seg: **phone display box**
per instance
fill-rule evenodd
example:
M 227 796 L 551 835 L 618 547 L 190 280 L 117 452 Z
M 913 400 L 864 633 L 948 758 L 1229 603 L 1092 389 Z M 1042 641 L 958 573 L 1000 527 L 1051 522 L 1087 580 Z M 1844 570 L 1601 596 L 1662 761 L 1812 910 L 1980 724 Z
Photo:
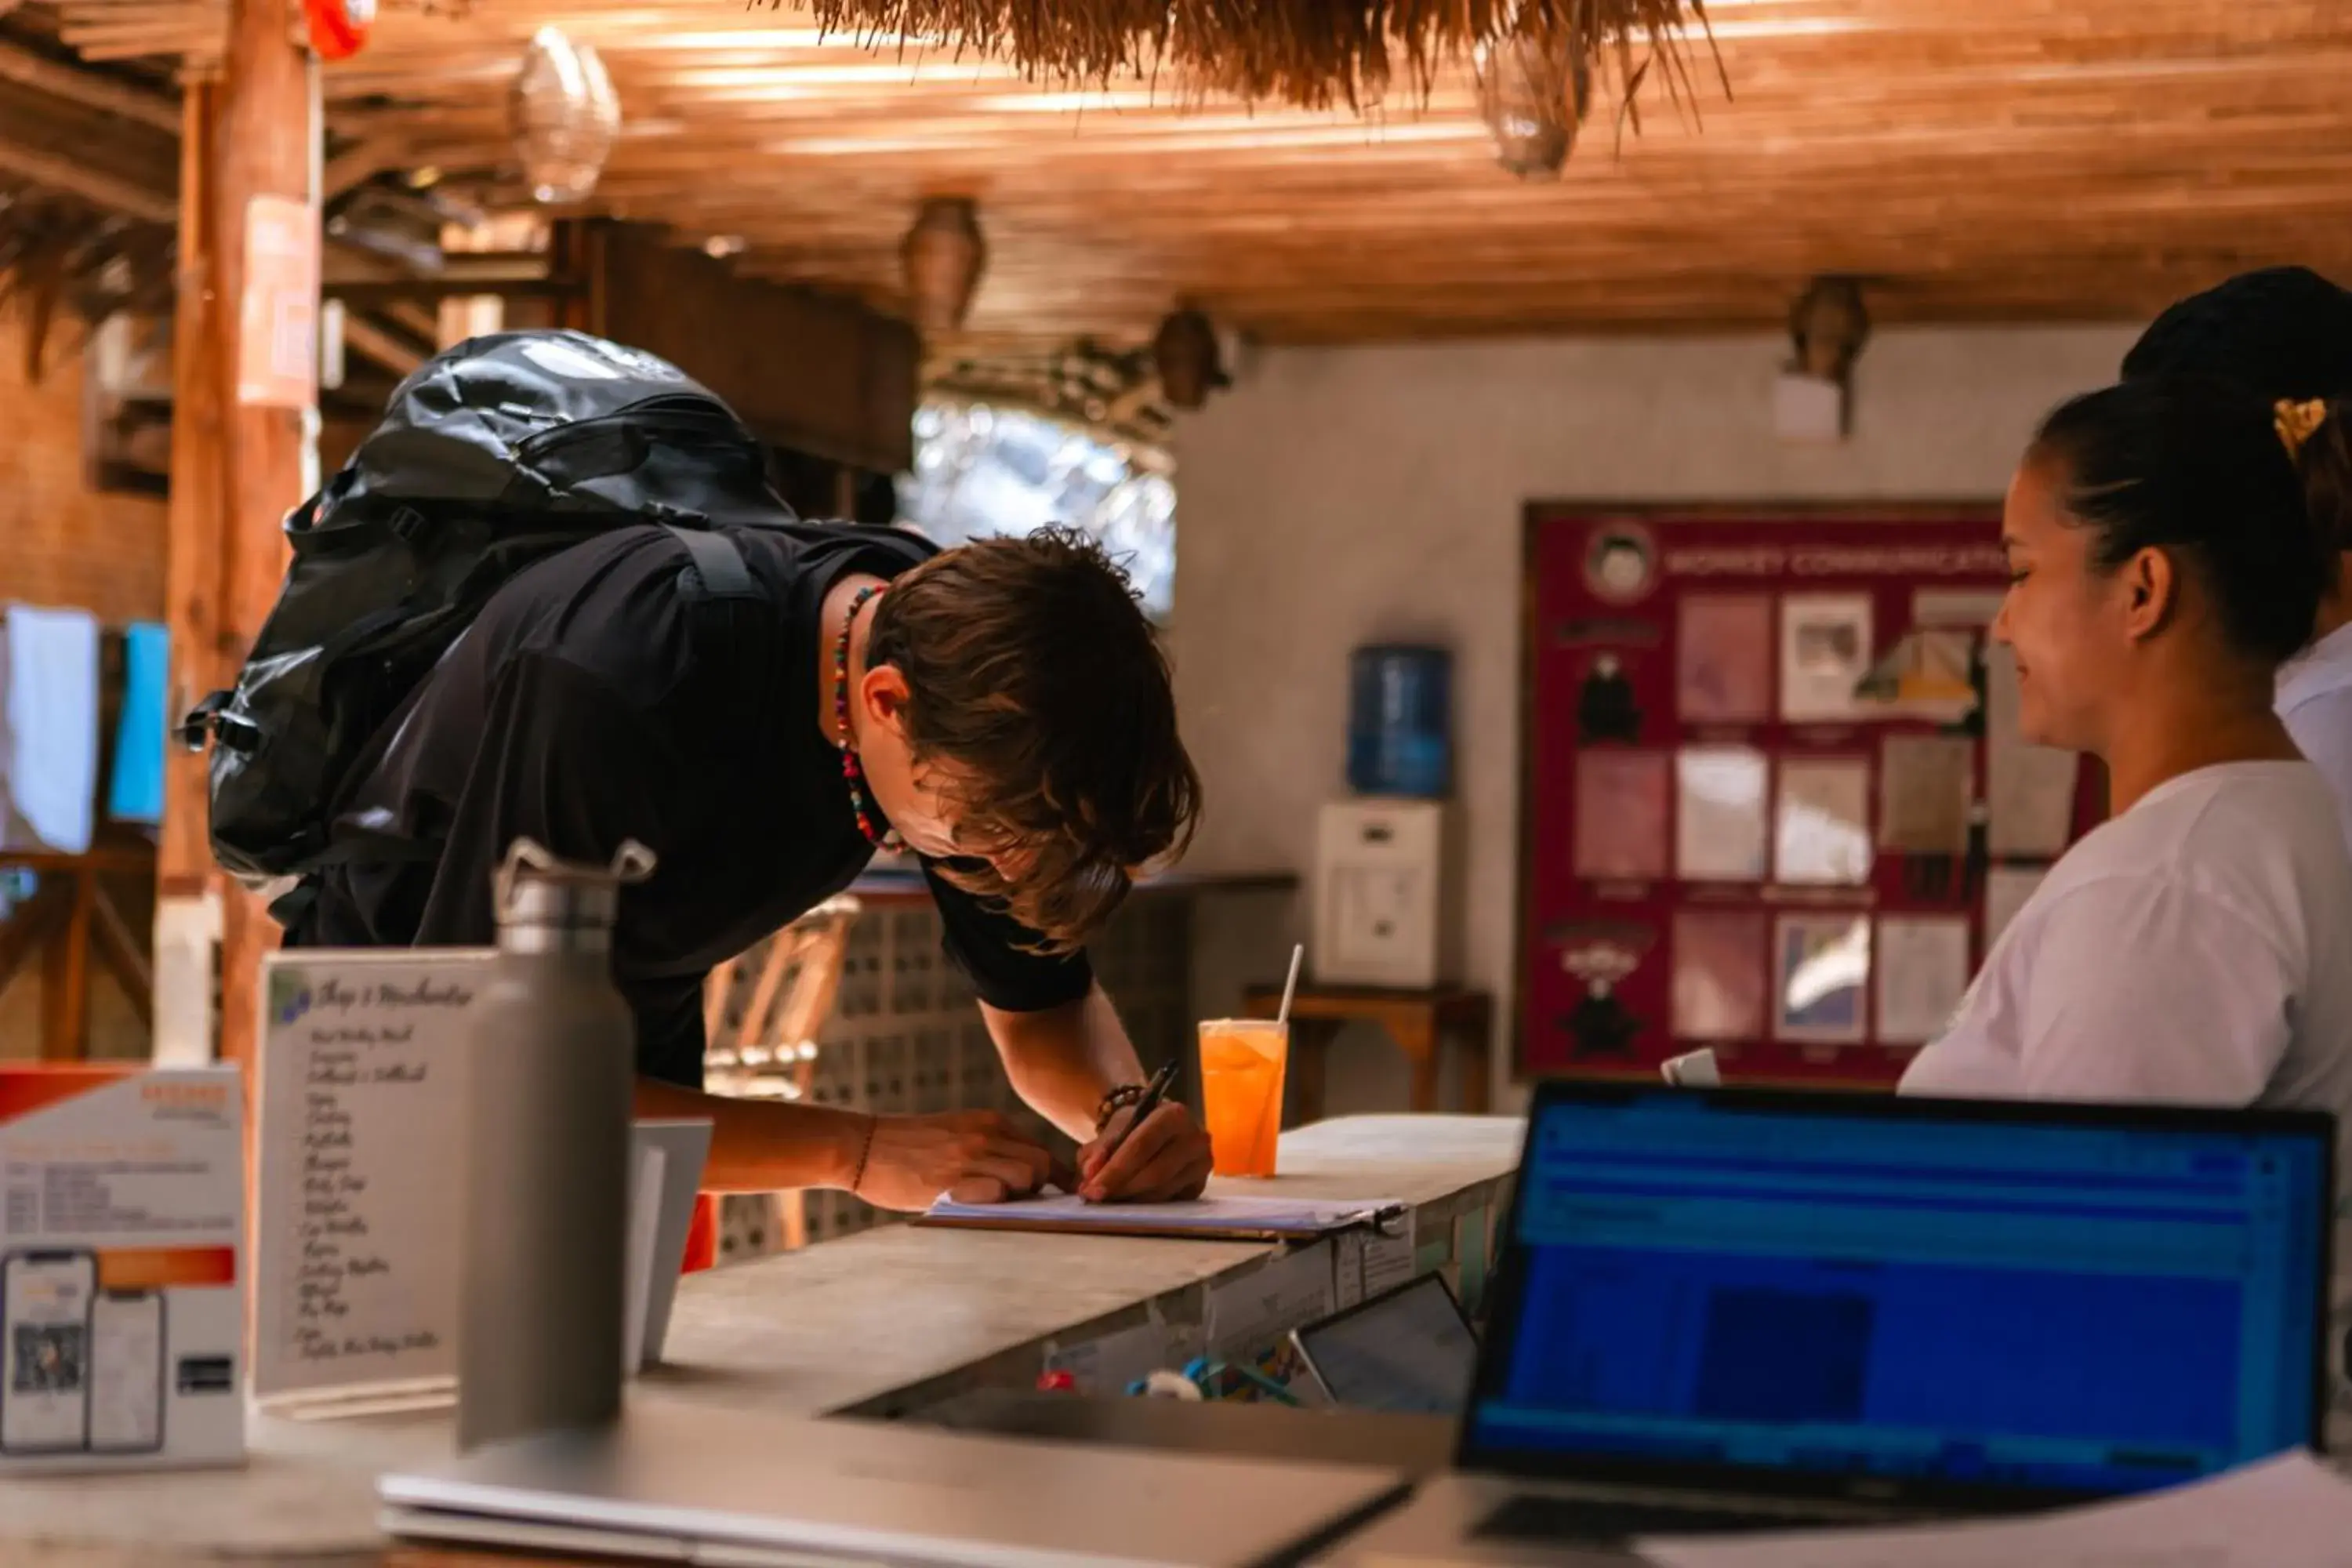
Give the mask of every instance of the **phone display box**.
M 0 1472 L 130 1470 L 241 1464 L 244 1458 L 241 1088 L 235 1068 L 139 1070 L 125 1067 L 0 1065 Z

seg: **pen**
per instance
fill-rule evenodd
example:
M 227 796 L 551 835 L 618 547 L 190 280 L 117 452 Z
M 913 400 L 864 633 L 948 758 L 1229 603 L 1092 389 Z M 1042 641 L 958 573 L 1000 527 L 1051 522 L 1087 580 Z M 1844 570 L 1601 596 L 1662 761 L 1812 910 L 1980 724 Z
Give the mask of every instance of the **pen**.
M 1106 1164 L 1123 1147 L 1125 1142 L 1160 1106 L 1176 1074 L 1177 1062 L 1171 1058 L 1148 1080 L 1144 1092 L 1136 1103 L 1128 1127 L 1120 1135 L 1118 1142 L 1107 1150 L 1103 1158 Z

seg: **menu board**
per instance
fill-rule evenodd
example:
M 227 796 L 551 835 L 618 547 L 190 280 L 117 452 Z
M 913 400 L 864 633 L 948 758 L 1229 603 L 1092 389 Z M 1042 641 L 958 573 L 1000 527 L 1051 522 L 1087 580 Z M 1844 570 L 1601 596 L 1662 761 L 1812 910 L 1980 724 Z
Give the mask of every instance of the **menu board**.
M 452 1386 L 457 1369 L 454 1322 L 461 1248 L 452 1225 L 460 1209 L 465 1098 L 461 1071 L 467 1027 L 492 955 L 487 950 L 430 953 L 392 949 L 382 952 L 276 953 L 267 962 L 258 1119 L 254 1388 L 260 1400 L 324 1389 Z
M 260 1401 L 344 1413 L 450 1399 L 456 1389 L 463 1222 L 466 1128 L 468 1115 L 464 1054 L 494 953 L 488 950 L 316 951 L 276 952 L 265 964 L 255 1234 L 253 1394 Z M 640 1121 L 634 1125 L 631 1212 L 614 1218 L 629 1226 L 626 1342 L 615 1351 L 630 1373 L 658 1358 L 712 1130 L 709 1121 Z
M 1993 510 L 1808 513 L 1580 510 L 1538 505 L 1529 515 L 1519 1068 L 1527 1074 L 1653 1078 L 1666 1057 L 1709 1047 L 1728 1081 L 1889 1084 L 1951 1016 L 2016 894 L 2100 815 L 2104 784 L 2095 764 L 2022 741 L 2013 663 L 1989 634 L 2007 581 Z

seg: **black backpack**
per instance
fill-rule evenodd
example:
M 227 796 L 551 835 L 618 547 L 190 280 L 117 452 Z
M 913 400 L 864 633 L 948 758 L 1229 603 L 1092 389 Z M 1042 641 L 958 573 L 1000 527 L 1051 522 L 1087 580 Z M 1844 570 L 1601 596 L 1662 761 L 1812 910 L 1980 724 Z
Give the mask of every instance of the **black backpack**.
M 614 528 L 659 522 L 677 531 L 707 590 L 727 595 L 752 591 L 741 557 L 710 525 L 789 523 L 793 515 L 768 482 L 765 448 L 725 403 L 665 361 L 580 332 L 536 330 L 474 338 L 425 362 L 393 393 L 384 418 L 337 475 L 284 521 L 293 557 L 283 588 L 232 690 L 212 693 L 182 722 L 179 738 L 193 750 L 210 741 L 210 842 L 216 860 L 250 887 L 303 876 L 338 859 L 430 852 L 394 844 L 329 846 L 330 812 L 359 752 L 502 584 L 531 563 Z

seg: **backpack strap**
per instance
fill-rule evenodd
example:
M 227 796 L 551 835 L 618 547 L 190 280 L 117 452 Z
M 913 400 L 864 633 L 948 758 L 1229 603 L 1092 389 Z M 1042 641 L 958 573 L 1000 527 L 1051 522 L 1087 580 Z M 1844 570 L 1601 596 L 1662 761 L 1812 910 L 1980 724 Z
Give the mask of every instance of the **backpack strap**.
M 320 888 L 314 876 L 305 876 L 268 903 L 268 911 L 282 931 L 291 931 L 315 904 L 320 895 Z
M 684 545 L 691 558 L 691 566 L 703 594 L 715 598 L 750 598 L 761 595 L 738 547 L 725 536 L 707 530 L 667 524 L 668 531 Z

